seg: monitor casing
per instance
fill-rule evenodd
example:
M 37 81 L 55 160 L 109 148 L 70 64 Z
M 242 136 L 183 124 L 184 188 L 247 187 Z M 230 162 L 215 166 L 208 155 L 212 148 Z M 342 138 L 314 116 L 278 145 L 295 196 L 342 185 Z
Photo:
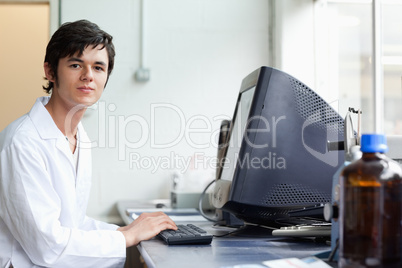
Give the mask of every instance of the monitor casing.
M 331 201 L 332 187 L 332 178 L 337 169 L 344 161 L 344 151 L 328 151 L 327 147 L 328 141 L 343 141 L 344 129 L 344 121 L 334 109 L 311 89 L 293 77 L 281 71 L 268 67 L 261 67 L 253 72 L 243 79 L 236 107 L 225 144 L 220 149 L 222 167 L 217 176 L 211 203 L 217 208 L 230 213 L 247 223 L 271 226 L 282 226 L 291 217 L 290 212 L 308 208 L 320 206 Z M 247 122 L 243 122 L 245 130 L 240 137 L 240 149 L 232 140 L 235 131 L 239 129 L 236 125 L 236 120 L 241 108 L 242 96 L 251 89 L 255 91 L 249 109 Z M 238 152 L 236 161 L 228 161 L 227 155 L 231 154 L 231 150 Z

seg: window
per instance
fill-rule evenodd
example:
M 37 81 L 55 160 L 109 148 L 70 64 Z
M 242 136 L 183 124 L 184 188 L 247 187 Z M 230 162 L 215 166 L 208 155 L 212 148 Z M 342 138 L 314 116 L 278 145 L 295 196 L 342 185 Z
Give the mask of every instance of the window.
M 362 132 L 383 132 L 389 135 L 402 134 L 402 35 L 398 33 L 402 27 L 400 16 L 402 12 L 402 1 L 390 0 L 377 1 L 380 18 L 373 19 L 373 8 L 376 2 L 368 0 L 341 1 L 337 0 L 322 0 L 317 2 L 317 36 L 317 68 L 322 67 L 327 71 L 318 72 L 321 80 L 327 79 L 329 81 L 326 86 L 331 92 L 338 92 L 339 100 L 338 109 L 343 116 L 350 107 L 363 110 Z M 374 57 L 373 46 L 374 38 L 378 38 L 382 48 L 378 56 L 380 68 L 380 82 L 379 87 L 374 87 L 375 68 L 373 64 Z M 374 31 L 373 22 L 379 24 L 381 35 L 374 36 Z M 376 101 L 382 102 L 379 109 L 375 106 Z M 382 97 L 378 98 L 377 91 Z M 376 115 L 381 116 L 376 120 Z
M 384 125 L 385 133 L 402 135 L 402 34 L 400 34 L 400 29 L 402 29 L 402 21 L 401 17 L 402 11 L 402 2 L 398 0 L 392 1 L 383 1 L 382 7 L 383 27 L 383 54 L 382 59 L 384 74 Z

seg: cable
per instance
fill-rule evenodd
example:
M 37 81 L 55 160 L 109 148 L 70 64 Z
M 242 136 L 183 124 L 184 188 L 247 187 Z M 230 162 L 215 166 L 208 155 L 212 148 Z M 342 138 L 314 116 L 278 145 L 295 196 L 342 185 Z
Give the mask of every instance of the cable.
M 206 219 L 213 222 L 217 222 L 219 221 L 215 218 L 212 218 L 206 215 L 203 210 L 202 205 L 203 200 L 206 193 L 206 192 L 209 188 L 215 181 L 215 179 L 214 179 L 207 185 L 203 191 L 200 196 L 198 205 L 200 214 Z
M 236 230 L 230 231 L 222 235 L 212 235 L 215 237 L 223 237 L 233 234 L 240 232 L 247 227 L 245 226 L 240 227 L 235 229 Z

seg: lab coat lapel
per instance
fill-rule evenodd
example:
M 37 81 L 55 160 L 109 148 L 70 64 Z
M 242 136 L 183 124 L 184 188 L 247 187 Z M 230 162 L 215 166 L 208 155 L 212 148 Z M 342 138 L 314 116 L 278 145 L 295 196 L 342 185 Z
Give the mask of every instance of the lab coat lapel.
M 78 152 L 78 162 L 76 176 L 76 184 L 77 202 L 77 206 L 82 208 L 87 206 L 89 194 L 91 186 L 92 167 L 91 152 L 91 144 L 89 139 L 81 123 L 78 126 L 79 139 L 77 148 Z M 82 215 L 83 218 L 86 215 Z
M 57 149 L 61 151 L 66 158 L 74 172 L 75 176 L 75 183 L 77 192 L 89 191 L 92 172 L 91 163 L 91 152 L 90 152 L 92 145 L 83 127 L 81 121 L 78 126 L 79 138 L 79 145 L 77 148 L 79 151 L 77 171 L 75 168 L 75 163 L 73 163 L 73 157 L 68 142 L 63 134 L 57 127 L 52 118 L 46 109 L 45 106 L 49 100 L 49 97 L 39 97 L 37 100 L 29 114 L 39 134 L 42 139 L 55 139 L 55 145 Z M 78 200 L 78 204 L 85 204 L 86 200 Z
M 57 127 L 48 111 L 46 110 L 45 105 L 49 102 L 50 97 L 41 97 L 36 100 L 36 102 L 29 113 L 29 115 L 37 131 L 41 138 L 45 140 L 48 139 L 54 139 L 56 140 L 55 144 L 57 149 L 61 151 L 65 156 L 68 160 L 72 168 L 74 169 L 74 167 L 71 150 L 70 150 L 68 142 L 62 132 Z
M 79 139 L 77 149 L 79 150 L 77 172 L 77 180 L 81 180 L 79 179 L 83 177 L 91 176 L 91 167 L 92 163 L 91 156 L 91 149 L 92 145 L 83 127 L 81 121 L 78 126 Z
M 68 141 L 64 138 L 66 137 L 61 137 L 63 138 L 58 138 L 56 142 L 56 148 L 63 152 L 63 154 L 68 160 L 72 168 L 74 169 L 74 165 L 72 155 L 71 149 L 70 149 Z

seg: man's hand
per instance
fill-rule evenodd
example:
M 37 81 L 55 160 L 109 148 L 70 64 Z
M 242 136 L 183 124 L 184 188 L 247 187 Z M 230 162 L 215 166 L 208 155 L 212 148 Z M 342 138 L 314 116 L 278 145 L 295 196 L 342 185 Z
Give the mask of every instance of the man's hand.
M 151 213 L 143 213 L 136 219 L 130 224 L 126 226 L 118 228 L 117 230 L 122 232 L 125 237 L 126 241 L 126 247 L 130 247 L 136 245 L 142 241 L 150 239 L 159 234 L 162 230 L 169 229 L 177 230 L 177 226 L 165 213 L 161 212 L 155 212 Z

